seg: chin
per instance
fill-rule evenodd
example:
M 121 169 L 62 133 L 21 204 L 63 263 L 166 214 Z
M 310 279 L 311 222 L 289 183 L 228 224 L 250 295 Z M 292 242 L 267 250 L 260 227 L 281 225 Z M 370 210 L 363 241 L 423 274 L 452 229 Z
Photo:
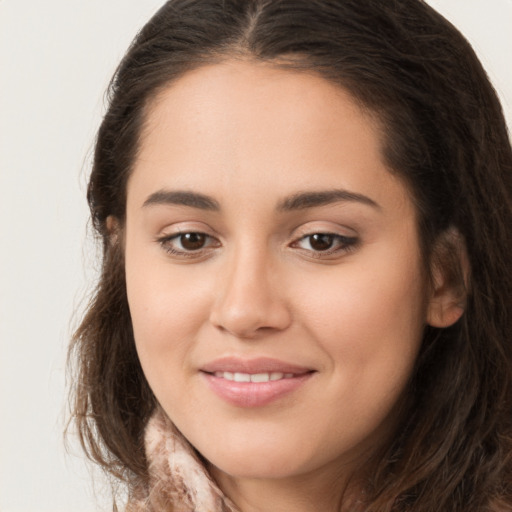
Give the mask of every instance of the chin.
M 225 446 L 216 445 L 214 449 L 207 449 L 201 453 L 214 468 L 232 477 L 262 479 L 280 479 L 304 473 L 311 469 L 310 465 L 314 465 L 312 458 L 314 454 L 297 449 L 297 444 L 289 448 L 281 442 L 277 449 L 271 442 L 263 446 L 256 444 L 250 443 L 246 441 L 239 447 L 232 444 Z

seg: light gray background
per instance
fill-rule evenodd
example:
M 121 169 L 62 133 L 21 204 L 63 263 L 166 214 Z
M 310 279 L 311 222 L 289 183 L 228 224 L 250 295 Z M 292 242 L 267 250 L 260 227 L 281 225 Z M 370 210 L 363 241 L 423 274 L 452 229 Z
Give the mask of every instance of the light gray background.
M 62 434 L 65 423 L 65 359 L 66 347 L 73 325 L 72 312 L 80 308 L 80 301 L 95 275 L 95 249 L 91 241 L 86 241 L 87 210 L 84 197 L 93 138 L 103 111 L 103 94 L 111 74 L 136 31 L 161 4 L 162 0 L 0 0 L 0 512 L 56 512 L 109 510 L 109 499 L 98 474 L 94 488 L 78 447 L 72 444 L 70 456 L 63 449 Z M 501 97 L 510 127 L 512 123 L 512 0 L 429 0 L 432 4 L 465 33 L 482 59 Z

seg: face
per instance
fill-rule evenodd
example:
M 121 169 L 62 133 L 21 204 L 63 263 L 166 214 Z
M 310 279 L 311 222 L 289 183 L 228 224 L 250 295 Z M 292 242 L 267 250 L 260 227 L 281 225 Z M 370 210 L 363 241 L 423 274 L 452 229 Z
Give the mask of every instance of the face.
M 380 443 L 395 421 L 395 408 L 411 374 L 426 322 L 427 304 L 414 207 L 407 189 L 387 168 L 382 158 L 380 129 L 374 119 L 360 109 L 346 92 L 318 77 L 247 62 L 226 62 L 191 71 L 159 95 L 149 110 L 137 160 L 128 184 L 125 238 L 127 291 L 137 349 L 145 375 L 160 404 L 191 444 L 221 473 L 232 477 L 285 478 L 340 468 L 363 461 Z

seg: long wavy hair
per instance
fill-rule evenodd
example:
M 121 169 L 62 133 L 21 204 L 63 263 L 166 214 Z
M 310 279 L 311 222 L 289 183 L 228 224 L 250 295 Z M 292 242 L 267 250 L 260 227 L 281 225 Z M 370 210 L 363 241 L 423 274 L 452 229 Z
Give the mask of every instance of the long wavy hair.
M 405 182 L 417 208 L 422 249 L 427 269 L 438 260 L 450 266 L 453 280 L 464 286 L 447 231 L 457 232 L 465 245 L 470 269 L 466 284 L 465 315 L 448 329 L 426 328 L 420 354 L 408 388 L 407 411 L 366 482 L 366 512 L 512 511 L 512 151 L 499 101 L 470 45 L 450 23 L 421 0 L 172 0 L 166 3 L 137 35 L 110 84 L 108 108 L 98 133 L 88 195 L 93 225 L 103 245 L 103 265 L 97 288 L 69 349 L 73 375 L 72 412 L 86 454 L 129 487 L 148 475 L 143 446 L 144 427 L 156 404 L 137 358 L 125 288 L 124 259 L 121 244 L 111 243 L 107 220 L 114 217 L 123 230 L 127 183 L 139 146 L 139 139 L 149 105 L 157 93 L 190 70 L 206 64 L 241 58 L 314 73 L 346 89 L 355 100 L 382 121 L 386 164 Z

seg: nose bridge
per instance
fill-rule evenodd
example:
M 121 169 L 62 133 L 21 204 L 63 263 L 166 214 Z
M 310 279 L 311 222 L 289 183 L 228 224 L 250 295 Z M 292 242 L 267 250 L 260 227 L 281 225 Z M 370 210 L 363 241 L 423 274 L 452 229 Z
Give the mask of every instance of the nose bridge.
M 254 242 L 249 241 L 245 243 L 240 243 L 232 252 L 225 262 L 225 268 L 219 277 L 220 286 L 212 312 L 212 322 L 218 327 L 238 337 L 250 338 L 255 336 L 264 329 L 269 330 L 280 330 L 286 328 L 290 320 L 290 316 L 284 296 L 278 289 L 278 284 L 276 264 L 267 248 L 261 244 L 257 246 Z

